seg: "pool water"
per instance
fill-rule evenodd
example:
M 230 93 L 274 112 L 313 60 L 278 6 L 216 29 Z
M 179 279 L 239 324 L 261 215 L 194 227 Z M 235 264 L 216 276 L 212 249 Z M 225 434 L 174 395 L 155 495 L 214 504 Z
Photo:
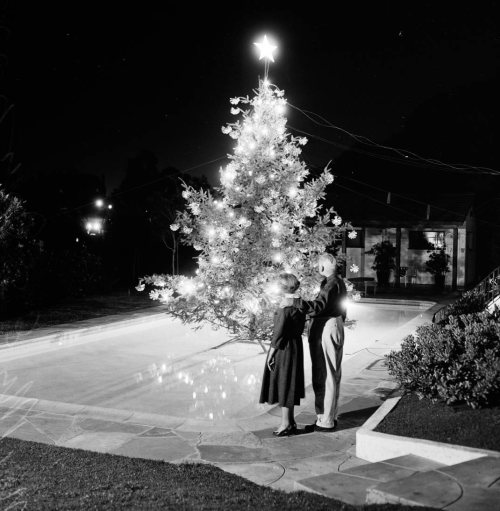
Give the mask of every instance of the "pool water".
M 252 417 L 268 410 L 271 406 L 258 404 L 263 371 L 266 357 L 259 345 L 254 343 L 232 343 L 217 347 L 229 339 L 222 331 L 215 332 L 206 326 L 196 332 L 189 326 L 167 317 L 163 320 L 129 331 L 122 331 L 114 337 L 89 336 L 88 342 L 75 346 L 61 347 L 50 352 L 15 359 L 3 363 L 0 359 L 0 371 L 5 371 L 8 381 L 16 383 L 8 388 L 0 388 L 0 394 L 14 394 L 19 390 L 26 397 L 71 403 L 197 419 L 218 420 Z M 428 306 L 407 306 L 399 304 L 353 303 L 348 307 L 348 318 L 358 320 L 355 329 L 346 329 L 344 360 L 367 348 L 395 329 L 422 313 Z M 312 380 L 307 341 L 304 340 L 306 386 Z

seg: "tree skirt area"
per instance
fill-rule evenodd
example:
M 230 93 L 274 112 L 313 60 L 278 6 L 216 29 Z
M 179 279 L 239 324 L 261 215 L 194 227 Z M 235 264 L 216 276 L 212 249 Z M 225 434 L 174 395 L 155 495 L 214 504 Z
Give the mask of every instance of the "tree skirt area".
M 401 398 L 397 405 L 383 420 L 374 431 L 395 435 L 484 449 L 500 451 L 500 405 L 481 409 L 473 409 L 466 405 L 448 405 L 441 403 L 434 403 L 428 399 L 420 399 L 414 394 L 407 394 Z

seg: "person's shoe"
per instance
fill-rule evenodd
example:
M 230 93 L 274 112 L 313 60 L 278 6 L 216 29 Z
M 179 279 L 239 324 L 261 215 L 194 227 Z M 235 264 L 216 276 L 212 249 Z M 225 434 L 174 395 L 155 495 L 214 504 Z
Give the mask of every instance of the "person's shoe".
M 333 432 L 337 429 L 337 425 L 338 423 L 335 419 L 334 424 L 334 426 L 330 428 L 326 428 L 318 425 L 316 423 L 314 426 L 314 431 L 317 432 Z
M 306 425 L 304 429 L 307 432 L 313 432 L 316 426 L 316 421 L 312 424 Z
M 288 425 L 284 430 L 280 431 L 273 431 L 273 435 L 278 437 L 282 437 L 291 435 L 295 434 L 295 432 L 293 426 L 294 425 Z

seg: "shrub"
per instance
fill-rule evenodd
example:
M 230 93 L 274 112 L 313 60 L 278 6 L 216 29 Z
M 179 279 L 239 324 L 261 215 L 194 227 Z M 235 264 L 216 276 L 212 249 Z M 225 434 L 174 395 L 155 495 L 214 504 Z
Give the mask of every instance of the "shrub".
M 402 387 L 411 392 L 415 392 L 420 397 L 427 397 L 434 401 L 441 399 L 448 404 L 455 402 L 465 402 L 474 408 L 486 406 L 493 403 L 500 394 L 500 313 L 498 309 L 492 314 L 485 312 L 458 316 L 448 316 L 448 324 L 438 324 L 424 325 L 418 328 L 416 334 L 405 338 L 399 352 L 392 352 L 385 357 L 389 373 L 395 377 Z
M 25 210 L 24 202 L 11 194 L 6 193 L 0 188 L 0 317 L 7 315 L 13 311 L 20 304 L 25 303 L 30 294 L 31 276 L 37 260 L 42 250 L 42 243 L 32 238 L 33 221 L 31 217 Z
M 463 293 L 462 296 L 457 301 L 447 307 L 445 311 L 445 318 L 439 323 L 444 324 L 448 324 L 451 317 L 482 312 L 485 310 L 486 302 L 486 298 L 485 294 L 475 290 L 474 290 Z

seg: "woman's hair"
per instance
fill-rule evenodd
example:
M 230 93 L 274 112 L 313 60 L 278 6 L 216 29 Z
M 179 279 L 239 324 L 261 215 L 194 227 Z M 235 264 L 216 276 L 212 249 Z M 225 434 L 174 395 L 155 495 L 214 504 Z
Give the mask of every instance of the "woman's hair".
M 296 276 L 292 274 L 288 273 L 281 273 L 279 276 L 279 280 L 278 284 L 282 292 L 287 293 L 293 293 L 300 287 L 300 283 Z

